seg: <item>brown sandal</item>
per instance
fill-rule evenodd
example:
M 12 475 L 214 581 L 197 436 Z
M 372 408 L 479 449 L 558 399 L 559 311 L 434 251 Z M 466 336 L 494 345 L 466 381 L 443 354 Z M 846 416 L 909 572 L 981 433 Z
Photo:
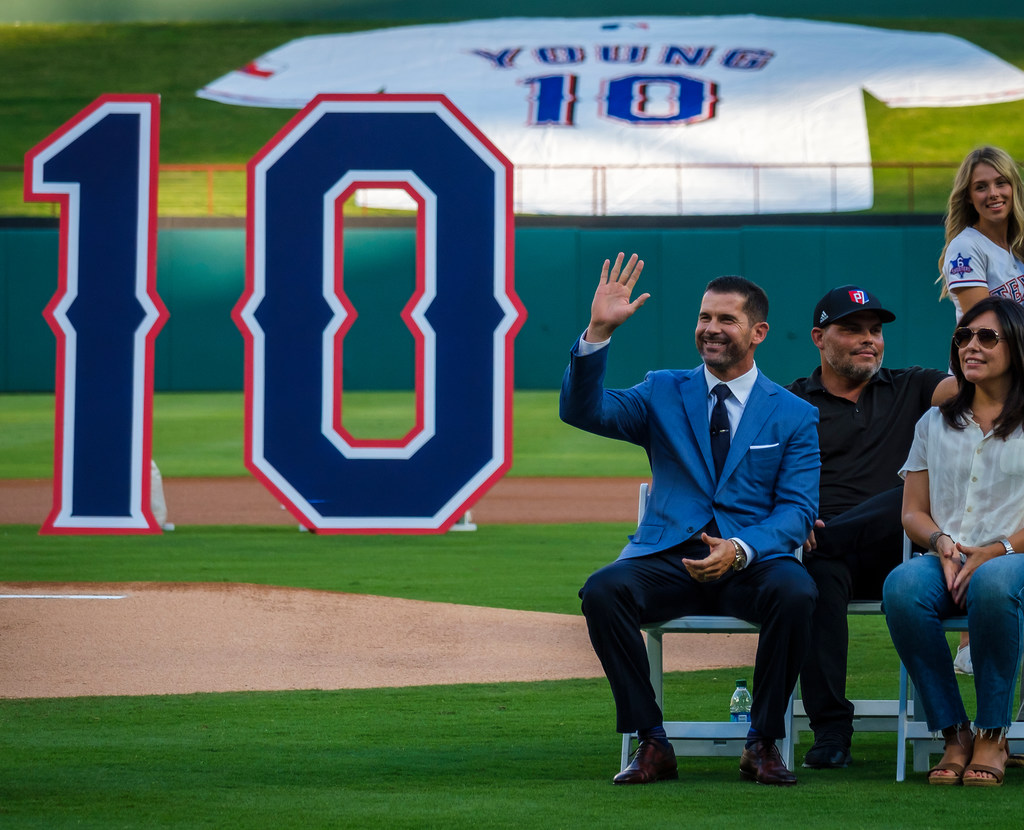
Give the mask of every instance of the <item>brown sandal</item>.
M 1005 770 L 980 764 L 973 763 L 968 765 L 962 779 L 963 786 L 984 787 L 997 787 L 1002 785 L 1005 772 Z M 973 776 L 967 777 L 966 772 L 979 772 L 988 773 L 992 778 Z
M 995 767 L 980 763 L 970 763 L 967 767 L 963 776 L 963 782 L 964 786 L 981 787 L 997 787 L 1002 785 L 1005 772 L 1005 766 L 1008 756 L 1008 746 L 1005 738 L 1001 737 L 996 745 L 998 760 L 1002 762 L 1002 767 Z M 974 747 L 976 751 L 980 740 L 992 741 L 980 731 L 975 738 Z M 966 774 L 971 772 L 988 774 L 984 777 Z
M 972 738 L 968 725 L 950 727 L 943 730 L 944 744 L 944 750 L 943 759 L 928 771 L 927 780 L 930 785 L 949 786 L 956 786 L 962 783 L 965 770 L 965 765 L 969 763 L 971 758 Z M 965 756 L 964 763 L 945 760 L 946 754 L 953 745 L 963 749 Z M 936 775 L 935 772 L 949 771 L 955 775 Z
M 962 783 L 965 770 L 964 765 L 951 762 L 940 763 L 931 768 L 928 773 L 928 783 L 931 785 L 944 785 L 951 786 L 958 785 Z M 945 775 L 933 775 L 939 771 L 948 771 L 956 773 L 951 776 Z

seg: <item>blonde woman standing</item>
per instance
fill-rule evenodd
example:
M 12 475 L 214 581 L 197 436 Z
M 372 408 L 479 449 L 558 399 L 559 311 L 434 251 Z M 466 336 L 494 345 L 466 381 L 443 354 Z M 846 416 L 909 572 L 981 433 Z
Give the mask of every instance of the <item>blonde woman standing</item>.
M 976 303 L 988 296 L 1001 296 L 1024 305 L 1024 189 L 1019 168 L 1009 154 L 997 147 L 983 146 L 969 153 L 958 169 L 949 199 L 945 225 L 945 243 L 939 266 L 944 284 L 942 296 L 950 295 L 956 309 L 956 321 Z

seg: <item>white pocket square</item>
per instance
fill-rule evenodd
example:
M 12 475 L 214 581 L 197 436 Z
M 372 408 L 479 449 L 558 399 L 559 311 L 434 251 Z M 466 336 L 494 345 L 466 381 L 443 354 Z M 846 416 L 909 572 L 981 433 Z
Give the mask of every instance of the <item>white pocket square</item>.
M 770 448 L 778 447 L 780 445 L 777 441 L 776 443 L 763 445 L 752 445 L 748 448 L 751 450 L 769 449 Z

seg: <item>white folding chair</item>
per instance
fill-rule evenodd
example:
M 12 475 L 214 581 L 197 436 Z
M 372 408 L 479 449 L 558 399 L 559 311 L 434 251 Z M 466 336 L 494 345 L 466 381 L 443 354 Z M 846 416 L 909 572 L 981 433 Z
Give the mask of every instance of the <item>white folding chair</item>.
M 874 732 L 897 732 L 899 709 L 899 700 L 895 698 L 889 699 L 851 699 L 850 703 L 854 705 L 853 724 L 855 733 Z M 848 604 L 847 614 L 851 616 L 882 616 L 881 601 L 854 600 Z M 800 731 L 810 731 L 809 718 L 806 713 L 802 699 L 798 695 L 794 702 L 794 742 L 800 743 Z
M 900 660 L 900 670 L 897 760 L 896 781 L 901 782 L 905 780 L 906 757 L 906 741 L 911 741 L 913 745 L 913 768 L 916 773 L 930 769 L 930 754 L 941 754 L 944 750 L 944 742 L 928 729 L 925 721 L 914 719 L 913 694 L 913 686 L 904 664 Z M 944 620 L 942 626 L 945 632 L 960 632 L 968 630 L 966 615 Z M 1010 740 L 1024 740 L 1024 722 L 1018 720 L 1011 724 L 1006 736 Z M 904 561 L 908 561 L 913 554 L 909 539 L 905 535 L 904 548 Z M 1024 700 L 1024 666 L 1022 666 L 1021 682 L 1021 695 Z
M 666 721 L 664 728 L 678 755 L 691 756 L 737 756 L 741 754 L 749 729 L 749 723 L 725 721 Z M 641 626 L 645 633 L 651 680 L 659 707 L 664 711 L 663 685 L 663 636 L 672 633 L 759 633 L 759 626 L 732 616 L 704 615 L 687 615 L 672 620 Z M 785 716 L 786 736 L 781 743 L 780 752 L 788 767 L 792 770 L 794 754 L 793 699 L 791 695 Z M 638 738 L 635 732 L 622 735 L 621 767 L 625 768 L 628 763 L 633 741 Z M 642 521 L 650 486 L 645 482 L 640 485 L 638 512 L 638 524 Z

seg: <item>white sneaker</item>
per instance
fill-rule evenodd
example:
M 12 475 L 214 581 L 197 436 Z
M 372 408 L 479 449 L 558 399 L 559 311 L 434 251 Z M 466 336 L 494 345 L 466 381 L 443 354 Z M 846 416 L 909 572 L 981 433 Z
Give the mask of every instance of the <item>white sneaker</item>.
M 973 669 L 969 644 L 965 646 L 959 647 L 953 664 L 955 673 L 965 675 L 973 675 Z

